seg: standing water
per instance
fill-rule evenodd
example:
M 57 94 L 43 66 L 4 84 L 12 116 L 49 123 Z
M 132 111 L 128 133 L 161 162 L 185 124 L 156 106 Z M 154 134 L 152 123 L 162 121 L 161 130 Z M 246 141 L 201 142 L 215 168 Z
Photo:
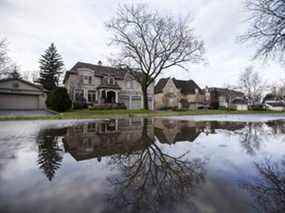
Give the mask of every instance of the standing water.
M 228 118 L 221 121 L 207 121 L 184 117 L 167 119 L 149 119 L 135 118 L 118 120 L 96 121 L 18 121 L 0 122 L 0 213 L 28 212 L 54 213 L 71 212 L 97 213 L 118 212 L 155 212 L 178 213 L 191 212 L 195 213 L 230 212 L 285 212 L 285 119 L 232 119 Z

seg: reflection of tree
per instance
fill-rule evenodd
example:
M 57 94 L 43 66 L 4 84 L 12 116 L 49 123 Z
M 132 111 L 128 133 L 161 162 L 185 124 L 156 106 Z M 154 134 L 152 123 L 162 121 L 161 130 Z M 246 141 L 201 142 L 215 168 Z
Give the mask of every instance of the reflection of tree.
M 156 212 L 164 208 L 168 209 L 175 206 L 175 202 L 180 202 L 187 201 L 188 197 L 193 190 L 195 186 L 204 180 L 204 163 L 200 159 L 189 161 L 191 160 L 186 159 L 187 152 L 177 157 L 173 155 L 164 152 L 154 140 L 146 134 L 147 124 L 145 121 L 142 139 L 147 145 L 145 149 L 126 155 L 117 155 L 112 158 L 112 163 L 121 173 L 109 179 L 110 183 L 114 186 L 114 193 L 112 192 L 109 201 L 115 209 L 119 209 L 123 212 L 148 212 L 146 211 Z
M 46 176 L 50 181 L 52 180 L 56 172 L 56 170 L 60 168 L 62 160 L 62 155 L 59 153 L 63 151 L 59 146 L 58 142 L 60 137 L 64 134 L 65 129 L 47 129 L 49 130 L 44 130 L 40 132 L 37 139 L 39 151 L 38 158 L 38 164 L 40 168 Z
M 260 148 L 260 142 L 262 141 L 262 137 L 263 137 L 261 134 L 264 130 L 261 123 L 250 123 L 241 131 L 236 133 L 240 135 L 240 140 L 241 146 L 245 149 L 247 153 L 251 155 L 255 155 L 256 153 Z
M 269 213 L 281 213 L 285 212 L 285 160 L 278 162 L 272 162 L 272 160 L 265 160 L 265 163 L 256 163 L 255 165 L 257 169 L 259 176 L 257 180 L 252 183 L 248 183 L 244 184 L 245 189 L 250 193 L 256 203 L 256 208 L 262 212 Z

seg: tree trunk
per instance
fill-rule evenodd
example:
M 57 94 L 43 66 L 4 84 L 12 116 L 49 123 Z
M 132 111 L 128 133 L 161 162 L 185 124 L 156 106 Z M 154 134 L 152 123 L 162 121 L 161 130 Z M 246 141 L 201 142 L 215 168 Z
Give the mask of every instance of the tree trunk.
M 143 108 L 146 110 L 150 109 L 149 108 L 148 104 L 148 100 L 147 87 L 142 86 L 144 87 L 142 87 L 143 97 Z

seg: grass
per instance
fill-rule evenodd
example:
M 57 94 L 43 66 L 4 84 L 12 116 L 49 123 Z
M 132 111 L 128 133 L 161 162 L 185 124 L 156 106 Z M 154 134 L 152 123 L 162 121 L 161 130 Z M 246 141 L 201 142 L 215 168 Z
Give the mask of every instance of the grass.
M 264 111 L 239 111 L 217 110 L 202 110 L 180 111 L 158 111 L 136 110 L 92 110 L 85 109 L 81 110 L 74 110 L 49 116 L 0 116 L 0 121 L 13 120 L 48 120 L 71 119 L 101 119 L 106 118 L 104 119 L 116 118 L 139 117 L 149 117 L 174 116 L 197 115 L 209 115 L 232 114 L 280 114 L 280 112 Z M 281 113 L 285 115 L 285 112 L 281 112 Z

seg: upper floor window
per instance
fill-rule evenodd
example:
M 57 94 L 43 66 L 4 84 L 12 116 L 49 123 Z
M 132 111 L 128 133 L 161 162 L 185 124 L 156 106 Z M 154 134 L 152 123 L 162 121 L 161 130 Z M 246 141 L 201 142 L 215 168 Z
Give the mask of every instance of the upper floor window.
M 89 76 L 88 81 L 89 84 L 92 84 L 92 76 Z
M 114 84 L 114 78 L 110 77 L 109 80 L 109 84 Z

